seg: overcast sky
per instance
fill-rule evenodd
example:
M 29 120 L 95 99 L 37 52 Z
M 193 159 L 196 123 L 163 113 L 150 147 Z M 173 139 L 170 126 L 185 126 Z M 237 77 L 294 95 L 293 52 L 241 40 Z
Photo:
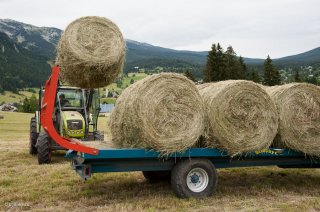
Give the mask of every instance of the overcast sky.
M 264 58 L 269 54 L 274 58 L 300 53 L 320 46 L 320 0 L 314 0 L 156 0 L 117 0 L 111 1 L 101 0 L 0 0 L 0 18 L 8 18 L 38 26 L 46 26 L 64 29 L 72 21 L 78 17 L 92 15 L 107 17 L 115 22 L 121 29 L 125 38 L 160 46 L 176 49 L 204 51 L 210 49 L 212 43 L 220 42 L 225 49 L 229 44 L 233 46 L 238 55 L 247 57 Z

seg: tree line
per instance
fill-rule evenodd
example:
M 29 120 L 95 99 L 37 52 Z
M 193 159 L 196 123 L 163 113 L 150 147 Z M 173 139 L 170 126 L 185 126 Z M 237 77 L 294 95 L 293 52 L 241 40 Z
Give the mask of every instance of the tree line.
M 211 49 L 208 54 L 207 59 L 206 65 L 203 72 L 203 82 L 214 82 L 226 80 L 237 80 L 241 79 L 245 80 L 249 80 L 271 86 L 281 84 L 281 76 L 279 72 L 272 63 L 272 59 L 268 56 L 264 62 L 263 71 L 263 80 L 261 77 L 254 69 L 249 70 L 243 59 L 241 56 L 238 57 L 232 46 L 228 46 L 227 50 L 225 52 L 219 43 L 212 45 Z

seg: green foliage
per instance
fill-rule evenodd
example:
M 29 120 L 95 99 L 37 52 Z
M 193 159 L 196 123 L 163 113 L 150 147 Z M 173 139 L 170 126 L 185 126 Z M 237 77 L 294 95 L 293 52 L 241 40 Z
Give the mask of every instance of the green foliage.
M 230 45 L 224 53 L 223 49 L 218 42 L 218 44 L 213 44 L 210 52 L 209 50 L 206 66 L 203 72 L 204 78 L 204 82 L 220 81 L 224 80 L 233 79 L 246 79 L 250 76 L 247 76 L 247 67 L 241 55 L 238 60 L 236 53 Z
M 102 104 L 115 104 L 116 99 L 114 98 L 102 98 L 101 100 Z
M 268 56 L 264 63 L 264 77 L 263 84 L 270 86 L 279 85 L 281 84 L 281 77 L 279 71 L 275 68 L 269 55 Z
M 26 90 L 24 91 L 30 92 L 35 94 L 36 92 L 36 90 L 32 88 L 23 89 Z
M 130 82 L 130 84 L 133 84 L 135 82 L 134 79 L 131 79 Z
M 306 82 L 309 83 L 316 85 L 320 85 L 320 83 L 314 75 L 313 77 L 306 79 Z
M 257 83 L 261 83 L 261 79 L 259 75 L 256 71 L 253 71 L 249 74 L 248 79 L 249 80 L 250 80 Z
M 226 63 L 225 68 L 226 66 L 225 72 L 226 78 L 229 79 L 240 79 L 240 74 L 241 70 L 240 69 L 241 67 L 239 61 L 237 61 L 236 53 L 235 52 L 232 47 L 233 46 L 229 46 L 226 51 L 225 54 L 225 59 Z
M 244 61 L 242 57 L 240 55 L 239 60 L 239 67 L 240 65 L 239 70 L 239 79 L 245 79 L 249 78 L 246 76 L 248 75 L 247 66 Z
M 219 80 L 221 79 L 221 75 L 223 74 L 220 73 L 221 67 L 222 62 L 224 58 L 223 59 L 222 49 L 219 43 L 218 44 L 218 45 L 213 44 L 211 48 L 211 51 L 209 51 L 207 61 L 206 66 L 204 70 L 204 82 L 220 81 Z
M 302 80 L 300 76 L 300 74 L 298 68 L 295 72 L 294 79 L 295 82 L 302 82 Z
M 122 87 L 122 83 L 123 84 L 121 79 L 118 79 L 116 82 L 117 87 L 120 88 Z
M 0 43 L 3 47 L 5 51 L 0 54 L 0 90 L 6 90 L 16 92 L 18 92 L 19 89 L 27 87 L 37 87 L 46 80 L 50 72 L 50 67 L 47 63 L 46 58 L 36 55 L 32 52 L 22 47 L 9 38 L 6 34 L 0 32 Z
M 184 76 L 185 76 L 191 80 L 195 82 L 197 81 L 193 75 L 189 70 L 187 70 L 184 72 Z
M 37 100 L 35 95 L 34 94 L 29 98 L 26 97 L 23 101 L 22 108 L 21 107 L 22 111 L 22 112 L 29 113 L 33 113 L 37 110 L 38 104 L 38 100 Z

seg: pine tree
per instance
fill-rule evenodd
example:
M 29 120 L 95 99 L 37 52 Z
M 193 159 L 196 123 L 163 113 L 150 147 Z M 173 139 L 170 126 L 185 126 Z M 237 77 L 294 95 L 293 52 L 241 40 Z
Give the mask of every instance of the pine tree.
M 219 43 L 217 45 L 216 63 L 216 76 L 215 78 L 214 76 L 212 81 L 220 81 L 228 79 L 228 76 L 225 70 L 226 66 L 226 63 L 225 54 L 222 47 L 221 47 Z
M 206 66 L 204 70 L 204 82 L 210 82 L 217 78 L 217 72 L 216 68 L 217 68 L 216 62 L 217 52 L 216 45 L 214 44 L 212 44 L 211 51 L 210 50 L 208 54 Z
M 306 82 L 307 81 L 309 83 L 316 85 L 318 85 L 318 82 L 316 77 L 314 76 L 310 77 L 312 78 L 307 78 Z
M 239 79 L 246 79 L 248 78 L 247 74 L 248 75 L 247 67 L 242 57 L 240 55 L 239 60 L 240 71 L 239 74 Z
M 185 76 L 191 80 L 195 82 L 196 82 L 196 80 L 193 74 L 191 74 L 193 73 L 188 70 L 187 69 L 184 73 L 184 77 Z
M 225 68 L 225 79 L 239 79 L 240 75 L 239 77 L 240 68 L 239 64 L 237 60 L 235 51 L 233 50 L 232 46 L 229 46 L 226 51 L 225 54 L 225 59 L 226 63 Z
M 279 71 L 273 66 L 272 61 L 269 55 L 268 56 L 264 63 L 264 79 L 263 84 L 270 86 L 278 85 L 281 84 L 281 77 Z
M 297 82 L 301 82 L 302 81 L 300 77 L 299 69 L 296 69 L 294 77 L 294 81 Z
M 259 75 L 256 71 L 252 71 L 249 76 L 249 80 L 250 80 L 257 83 L 261 83 L 261 79 Z

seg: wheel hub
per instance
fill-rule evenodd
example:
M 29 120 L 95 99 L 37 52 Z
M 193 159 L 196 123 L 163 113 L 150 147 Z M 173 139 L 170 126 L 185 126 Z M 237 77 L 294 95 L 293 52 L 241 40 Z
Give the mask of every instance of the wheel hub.
M 207 173 L 204 169 L 200 168 L 193 168 L 188 174 L 186 179 L 187 185 L 190 190 L 194 192 L 201 192 L 207 188 L 209 182 L 209 178 Z
M 195 172 L 191 177 L 190 175 L 191 181 L 191 182 L 195 184 L 199 183 L 200 177 L 200 175 L 197 175 Z

